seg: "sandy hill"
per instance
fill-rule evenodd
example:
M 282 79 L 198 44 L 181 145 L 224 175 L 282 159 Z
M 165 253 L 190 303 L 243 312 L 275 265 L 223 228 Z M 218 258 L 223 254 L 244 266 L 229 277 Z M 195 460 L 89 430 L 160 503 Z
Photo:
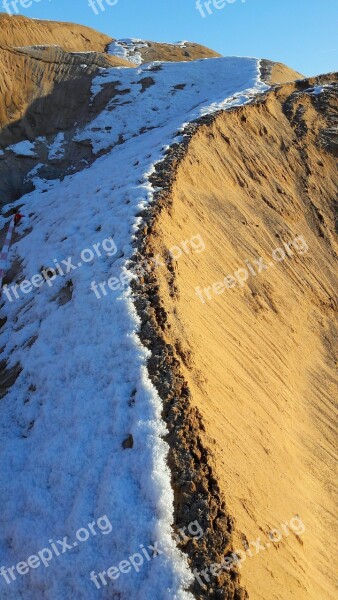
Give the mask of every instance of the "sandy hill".
M 34 19 L 30 19 L 23 16 L 10 16 L 5 13 L 0 13 L 0 45 L 12 47 L 17 46 L 43 45 L 57 45 L 68 51 L 89 51 L 104 52 L 107 45 L 111 40 L 109 37 L 85 26 L 59 22 Z
M 61 82 L 76 81 L 79 95 L 88 88 L 92 77 L 99 67 L 116 66 L 131 66 L 123 59 L 105 54 L 105 49 L 111 40 L 109 37 L 83 26 L 49 21 L 42 21 L 0 14 L 0 91 L 2 98 L 0 106 L 0 128 L 21 118 L 30 104 L 36 99 L 50 95 Z M 65 93 L 70 93 L 66 84 Z M 72 53 L 87 53 L 77 55 Z
M 202 58 L 220 57 L 218 53 L 196 43 L 184 42 L 176 44 L 166 44 L 129 40 L 114 41 L 108 36 L 84 26 L 68 23 L 31 19 L 21 16 L 11 16 L 0 12 L 0 92 L 2 96 L 0 107 L 0 129 L 22 117 L 30 104 L 38 98 L 50 95 L 57 86 L 59 94 L 59 85 L 63 82 L 76 81 L 79 95 L 84 95 L 92 77 L 99 67 L 114 66 L 135 67 L 134 60 L 138 63 L 156 61 L 190 61 Z M 293 80 L 302 76 L 283 65 L 266 61 L 265 80 L 274 83 L 280 83 Z M 65 95 L 69 96 L 69 85 L 65 85 Z M 74 56 L 74 53 L 89 53 L 85 55 Z M 71 96 L 77 93 L 73 85 Z
M 173 44 L 162 44 L 154 42 L 146 42 L 149 46 L 140 51 L 144 62 L 150 62 L 159 60 L 168 61 L 179 61 L 183 60 L 188 61 L 204 58 L 218 57 L 222 55 L 208 48 L 196 43 L 185 42 L 184 46 L 181 46 Z
M 153 178 L 156 186 L 166 181 L 167 191 L 159 193 L 157 209 L 141 251 L 148 256 L 156 255 L 164 268 L 157 269 L 149 280 L 148 299 L 150 307 L 143 316 L 145 343 L 164 344 L 168 373 L 158 380 L 159 361 L 154 360 L 153 377 L 164 395 L 163 382 L 180 368 L 186 391 L 184 400 L 166 408 L 169 427 L 178 419 L 174 411 L 181 411 L 179 438 L 191 454 L 191 461 L 199 472 L 197 441 L 208 448 L 214 458 L 211 462 L 212 478 L 217 479 L 231 515 L 235 516 L 235 547 L 242 552 L 241 578 L 251 600 L 333 600 L 336 596 L 333 556 L 335 552 L 335 503 L 336 441 L 335 437 L 337 373 L 335 313 L 336 266 L 335 205 L 337 186 L 337 76 L 331 76 L 278 87 L 257 104 L 229 111 L 200 123 L 182 149 L 174 149 Z M 175 259 L 167 261 L 171 248 Z M 144 287 L 139 286 L 138 293 L 144 297 Z M 194 416 L 197 410 L 204 427 Z
M 187 62 L 199 59 L 220 57 L 220 54 L 206 47 L 199 44 L 186 41 L 174 43 L 160 43 L 131 38 L 123 40 L 116 40 L 108 46 L 108 52 L 124 57 L 128 60 L 137 64 L 147 63 L 154 61 L 177 62 Z
M 293 81 L 304 78 L 304 76 L 298 72 L 283 64 L 263 59 L 262 61 L 263 71 L 263 77 L 268 84 L 275 84 L 292 82 Z
M 34 600 L 41 591 L 49 596 L 97 598 L 97 590 L 87 576 L 94 564 L 98 571 L 163 534 L 172 554 L 150 562 L 151 576 L 122 578 L 105 589 L 111 596 L 151 600 L 182 593 L 187 567 L 202 574 L 191 586 L 195 600 L 334 600 L 335 444 L 336 330 L 334 326 L 335 296 L 337 156 L 337 76 L 333 74 L 307 80 L 287 66 L 266 60 L 221 58 L 211 50 L 192 43 L 161 44 L 139 40 L 114 40 L 82 26 L 0 15 L 0 149 L 1 243 L 14 207 L 26 214 L 23 226 L 15 232 L 4 279 L 14 293 L 63 257 L 77 261 L 71 270 L 9 302 L 1 295 L 0 422 L 4 467 L 0 469 L 0 486 L 5 491 L 0 546 L 9 566 L 33 552 L 29 530 L 39 548 L 52 536 L 75 531 L 96 510 L 112 511 L 118 542 L 83 545 L 69 562 L 56 561 L 37 578 L 17 579 L 14 597 Z M 118 278 L 134 265 L 138 279 L 127 292 L 120 288 L 98 301 L 90 284 Z M 85 266 L 87 250 L 112 237 L 117 240 L 116 250 Z M 171 533 L 195 521 L 204 530 L 201 539 L 173 540 Z M 219 571 L 218 564 L 230 558 L 241 559 L 241 565 Z M 103 71 L 92 88 L 98 69 L 113 66 L 129 67 Z M 155 59 L 178 64 L 142 65 Z M 126 516 L 133 497 L 133 517 Z

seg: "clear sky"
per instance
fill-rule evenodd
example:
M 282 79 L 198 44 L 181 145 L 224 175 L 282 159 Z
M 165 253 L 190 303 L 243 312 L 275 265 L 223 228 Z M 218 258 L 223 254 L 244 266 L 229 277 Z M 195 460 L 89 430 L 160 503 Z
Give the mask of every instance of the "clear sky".
M 135 37 L 156 41 L 165 41 L 170 42 L 182 40 L 195 41 L 212 48 L 225 55 L 252 56 L 267 58 L 282 62 L 306 75 L 313 75 L 338 70 L 338 0 L 210 0 L 210 15 L 205 7 L 198 11 L 194 0 L 16 0 L 19 12 L 29 17 L 81 23 L 92 27 L 116 38 Z M 0 11 L 5 12 L 3 5 L 4 0 L 0 0 Z M 89 6 L 89 1 L 94 4 L 94 9 Z M 200 0 L 202 8 L 206 0 Z M 222 6 L 226 6 L 217 9 L 215 5 Z M 100 1 L 104 11 L 99 6 Z

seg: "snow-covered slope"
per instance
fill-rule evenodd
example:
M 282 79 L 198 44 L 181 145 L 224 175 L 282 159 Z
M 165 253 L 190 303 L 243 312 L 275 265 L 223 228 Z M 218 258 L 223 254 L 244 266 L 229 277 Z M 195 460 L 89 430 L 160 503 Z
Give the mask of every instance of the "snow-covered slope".
M 147 353 L 137 338 L 138 322 L 128 282 L 128 261 L 133 253 L 133 240 L 142 219 L 137 214 L 152 201 L 153 191 L 148 178 L 166 148 L 178 139 L 177 134 L 187 122 L 209 112 L 247 102 L 267 88 L 259 79 L 259 60 L 230 58 L 171 64 L 154 64 L 139 68 L 103 70 L 93 83 L 93 94 L 98 94 L 106 85 L 119 80 L 118 92 L 102 112 L 85 130 L 77 132 L 77 140 L 90 140 L 96 152 L 110 150 L 87 169 L 61 181 L 38 182 L 37 189 L 17 202 L 26 217 L 27 233 L 10 250 L 10 260 L 20 259 L 24 277 L 29 280 L 43 268 L 68 265 L 70 272 L 25 293 L 19 290 L 19 299 L 2 297 L 1 316 L 8 318 L 2 329 L 3 357 L 9 368 L 21 363 L 22 372 L 1 403 L 0 428 L 2 442 L 0 480 L 2 495 L 0 556 L 2 566 L 11 567 L 68 536 L 68 541 L 74 541 L 77 530 L 106 515 L 112 525 L 111 533 L 91 535 L 85 543 L 77 542 L 64 554 L 51 560 L 48 567 L 41 565 L 7 584 L 4 577 L 0 580 L 1 597 L 5 599 L 91 600 L 97 598 L 148 600 L 188 599 L 192 596 L 186 591 L 191 577 L 186 560 L 176 547 L 171 535 L 173 496 L 166 459 L 165 428 L 161 418 L 161 403 L 147 375 Z M 134 570 L 97 589 L 90 577 L 91 571 L 102 572 L 156 541 L 167 551 L 152 560 L 146 560 L 138 573 Z M 122 443 L 132 434 L 134 447 L 125 449 Z M 113 286 L 93 287 L 116 276 Z
M 258 92 L 266 90 L 267 86 L 259 80 L 259 65 L 257 59 L 235 58 L 196 60 L 190 64 L 184 63 L 153 63 L 137 69 L 111 69 L 103 71 L 93 82 L 93 94 L 99 93 L 105 85 L 115 83 L 117 95 L 108 103 L 105 110 L 80 133 L 77 139 L 90 139 L 96 152 L 122 141 L 130 140 L 136 137 L 131 147 L 138 143 L 147 153 L 148 145 L 152 148 L 155 139 L 170 144 L 177 131 L 183 128 L 184 124 L 204 115 L 223 108 L 229 108 L 250 101 Z M 151 132 L 149 137 L 152 141 L 148 142 L 147 132 Z

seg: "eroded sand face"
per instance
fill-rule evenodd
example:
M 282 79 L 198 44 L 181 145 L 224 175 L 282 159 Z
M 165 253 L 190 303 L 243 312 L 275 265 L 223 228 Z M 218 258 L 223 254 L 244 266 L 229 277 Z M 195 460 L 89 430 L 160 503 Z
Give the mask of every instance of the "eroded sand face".
M 230 512 L 236 519 L 236 547 L 245 552 L 246 539 L 252 553 L 241 566 L 242 581 L 253 600 L 326 599 L 335 597 L 333 568 L 334 544 L 334 387 L 335 377 L 333 351 L 334 286 L 335 250 L 333 201 L 336 195 L 335 157 L 321 148 L 319 142 L 326 134 L 320 131 L 330 126 L 331 110 L 336 101 L 332 94 L 318 99 L 308 94 L 291 97 L 293 86 L 284 86 L 280 91 L 270 94 L 266 102 L 220 115 L 212 125 L 202 126 L 192 139 L 188 152 L 179 166 L 168 205 L 162 212 L 152 241 L 153 249 L 164 257 L 173 245 L 182 248 L 181 256 L 176 250 L 175 277 L 164 268 L 157 269 L 161 300 L 169 316 L 164 338 L 175 348 L 192 395 L 192 401 L 202 414 L 206 429 L 203 439 L 214 453 L 215 471 Z M 268 268 L 258 267 L 240 284 L 245 275 L 239 269 L 249 269 L 260 256 Z M 281 541 L 276 543 L 269 539 L 268 532 L 276 528 L 281 532 Z M 223 284 L 226 275 L 234 276 L 237 284 L 228 288 Z M 196 287 L 210 289 L 199 298 Z M 190 241 L 190 252 L 183 251 L 183 241 Z

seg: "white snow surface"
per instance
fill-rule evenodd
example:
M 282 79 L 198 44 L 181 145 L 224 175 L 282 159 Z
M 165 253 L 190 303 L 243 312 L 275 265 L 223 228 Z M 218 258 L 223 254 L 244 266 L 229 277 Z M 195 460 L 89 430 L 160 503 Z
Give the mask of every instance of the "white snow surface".
M 141 54 L 139 50 L 144 47 L 148 47 L 148 44 L 142 40 L 134 38 L 124 38 L 126 39 L 115 40 L 109 45 L 107 53 L 111 55 L 116 56 L 125 60 L 133 63 L 137 65 L 141 65 L 143 61 Z
M 118 250 L 113 256 L 107 253 L 55 280 L 11 302 L 2 297 L 1 317 L 8 317 L 2 331 L 3 358 L 11 368 L 20 362 L 22 371 L 15 384 L 1 401 L 0 423 L 1 445 L 0 489 L 2 493 L 0 560 L 8 568 L 49 547 L 49 540 L 75 539 L 75 531 L 106 514 L 114 528 L 109 535 L 98 534 L 51 561 L 48 568 L 40 566 L 8 585 L 1 577 L 1 599 L 6 600 L 109 600 L 192 600 L 187 588 L 192 577 L 186 559 L 178 550 L 171 536 L 173 516 L 173 494 L 166 460 L 168 448 L 163 439 L 166 429 L 161 417 L 161 402 L 149 378 L 146 365 L 148 353 L 137 338 L 139 323 L 129 285 L 98 300 L 90 288 L 92 281 L 98 283 L 127 272 L 129 260 L 133 254 L 133 240 L 142 219 L 137 214 L 152 203 L 154 191 L 149 181 L 149 175 L 187 122 L 201 115 L 247 102 L 268 88 L 260 81 L 258 59 L 226 58 L 191 62 L 148 65 L 142 68 L 104 70 L 94 81 L 93 94 L 111 82 L 120 81 L 119 89 L 131 91 L 114 97 L 98 117 L 77 135 L 78 139 L 90 138 L 96 151 L 109 150 L 90 167 L 61 181 L 41 181 L 37 189 L 19 200 L 20 212 L 25 215 L 26 235 L 11 247 L 9 259 L 20 258 L 24 276 L 30 280 L 42 267 L 54 266 L 54 262 L 72 257 L 72 264 L 78 265 L 81 251 L 112 236 Z M 89 577 L 91 571 L 104 571 L 157 540 L 168 550 L 144 565 L 138 574 L 133 570 L 97 590 Z M 70 279 L 73 285 L 73 300 L 61 306 L 57 299 L 59 292 Z M 134 449 L 123 450 L 122 443 L 131 432 L 134 439 Z M 142 92 L 141 79 L 152 77 L 155 83 Z M 184 90 L 174 87 L 185 84 Z
M 35 147 L 35 143 L 28 140 L 25 140 L 10 146 L 7 148 L 12 151 L 16 156 L 21 157 L 36 157 Z
M 65 136 L 63 132 L 59 132 L 55 137 L 53 142 L 50 144 L 49 149 L 48 158 L 49 160 L 62 159 L 64 156 L 64 152 Z
M 92 89 L 94 96 L 100 92 L 104 85 L 114 82 L 121 83 L 116 89 L 122 93 L 114 97 L 107 105 L 105 110 L 82 131 L 77 136 L 78 140 L 91 139 L 95 153 L 119 142 L 122 136 L 125 141 L 140 135 L 141 131 L 158 130 L 152 132 L 151 137 L 159 137 L 165 142 L 171 139 L 184 124 L 204 115 L 215 111 L 240 105 L 250 101 L 260 92 L 269 88 L 259 80 L 259 61 L 255 59 L 234 57 L 227 58 L 203 59 L 189 63 L 152 63 L 136 69 L 109 69 L 102 72 L 94 79 Z M 154 83 L 145 81 L 147 88 L 142 93 L 142 81 L 150 78 Z M 112 127 L 110 131 L 103 132 L 105 126 Z M 146 138 L 142 137 L 138 143 L 144 144 Z M 178 85 L 185 89 L 177 89 Z
M 299 95 L 306 93 L 311 95 L 318 96 L 327 90 L 328 90 L 332 89 L 333 85 L 331 84 L 325 84 L 321 86 L 316 86 L 308 88 L 299 92 L 295 93 Z
M 319 95 L 325 91 L 325 90 L 333 88 L 331 84 L 325 84 L 327 85 L 319 86 L 315 86 L 312 88 L 308 88 L 308 89 L 304 91 L 314 95 Z

